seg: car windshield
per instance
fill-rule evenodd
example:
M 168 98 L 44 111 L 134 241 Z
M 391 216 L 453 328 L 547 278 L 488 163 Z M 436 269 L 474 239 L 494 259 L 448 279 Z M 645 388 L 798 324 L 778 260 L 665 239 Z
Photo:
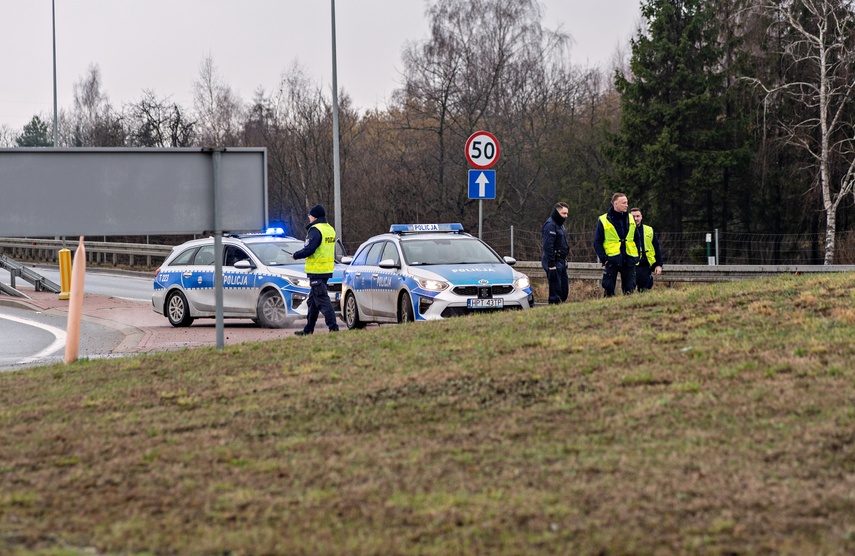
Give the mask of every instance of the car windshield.
M 487 245 L 475 238 L 458 238 L 450 239 L 441 238 L 429 239 L 408 239 L 401 242 L 404 257 L 408 265 L 435 265 L 458 264 L 495 264 L 503 262 Z
M 254 242 L 246 244 L 256 257 L 266 266 L 270 266 L 302 264 L 293 258 L 292 254 L 303 247 L 303 243 L 299 241 L 272 240 L 264 242 Z

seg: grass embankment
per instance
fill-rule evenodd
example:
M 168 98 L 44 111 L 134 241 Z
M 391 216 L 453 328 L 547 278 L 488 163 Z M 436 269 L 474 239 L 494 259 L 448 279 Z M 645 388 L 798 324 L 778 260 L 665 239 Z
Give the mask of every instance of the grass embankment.
M 229 347 L 222 351 L 200 349 L 124 359 L 89 361 L 0 374 L 0 552 L 17 554 L 140 553 L 223 554 L 447 554 L 451 553 L 566 554 L 851 554 L 855 549 L 855 287 L 852 274 L 816 277 L 798 276 L 675 290 L 659 289 L 643 296 L 582 302 L 558 307 Z

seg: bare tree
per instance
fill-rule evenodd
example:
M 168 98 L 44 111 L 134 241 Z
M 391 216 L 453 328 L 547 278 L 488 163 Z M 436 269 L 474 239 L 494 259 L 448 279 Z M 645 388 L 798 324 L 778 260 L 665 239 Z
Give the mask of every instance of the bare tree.
M 100 70 L 97 65 L 92 65 L 85 76 L 74 85 L 74 110 L 71 116 L 72 137 L 70 146 L 122 146 L 124 142 L 124 133 L 121 116 L 115 113 L 106 94 L 102 90 Z
M 824 264 L 833 264 L 838 210 L 841 202 L 855 187 L 855 75 L 855 10 L 852 0 L 793 0 L 764 6 L 775 19 L 770 31 L 781 33 L 784 40 L 783 58 L 787 63 L 785 82 L 778 84 L 761 84 L 766 92 L 766 103 L 781 97 L 795 104 L 798 117 L 782 124 L 787 142 L 805 151 L 815 162 L 815 183 L 821 190 L 826 223 Z
M 0 148 L 7 148 L 15 146 L 15 141 L 17 134 L 6 124 L 0 124 Z
M 159 99 L 153 91 L 145 90 L 141 99 L 137 102 L 125 107 L 128 132 L 128 141 L 131 146 L 148 147 L 184 147 L 192 145 L 194 137 L 194 124 L 178 104 L 170 102 L 169 98 Z
M 225 82 L 218 74 L 210 54 L 201 62 L 199 77 L 194 84 L 193 92 L 194 106 L 198 123 L 199 140 L 203 144 L 209 146 L 239 146 L 241 126 L 245 111 L 242 100 Z

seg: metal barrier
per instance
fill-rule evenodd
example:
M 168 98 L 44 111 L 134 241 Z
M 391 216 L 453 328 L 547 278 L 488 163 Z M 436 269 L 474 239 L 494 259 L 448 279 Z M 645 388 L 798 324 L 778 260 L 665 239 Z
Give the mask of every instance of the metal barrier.
M 129 266 L 133 267 L 139 261 L 135 258 L 145 258 L 145 267 L 152 267 L 152 257 L 164 259 L 171 253 L 172 246 L 133 243 L 86 241 L 87 262 L 94 263 L 106 263 L 109 256 L 113 265 L 117 265 L 119 255 L 128 256 Z M 10 251 L 10 257 L 31 261 L 41 261 L 57 263 L 59 250 L 65 247 L 63 240 L 51 239 L 9 238 L 0 238 L 0 250 Z
M 721 265 L 717 266 L 695 265 L 666 265 L 664 273 L 656 279 L 660 282 L 715 282 L 730 281 L 782 274 L 802 274 L 836 272 L 855 272 L 855 265 Z M 172 247 L 163 245 L 86 241 L 87 257 L 102 255 L 105 263 L 110 256 L 113 265 L 117 264 L 118 255 L 129 256 L 130 266 L 135 266 L 135 258 L 146 258 L 145 266 L 151 267 L 151 257 L 164 259 L 170 254 Z M 58 250 L 63 249 L 63 241 L 52 239 L 34 239 L 0 238 L 0 250 L 11 250 L 11 257 L 28 260 L 57 262 Z M 602 266 L 597 263 L 567 263 L 570 280 L 600 280 L 602 276 Z M 518 261 L 514 267 L 530 276 L 533 281 L 545 280 L 545 274 L 539 261 Z M 90 258 L 87 262 L 99 262 Z

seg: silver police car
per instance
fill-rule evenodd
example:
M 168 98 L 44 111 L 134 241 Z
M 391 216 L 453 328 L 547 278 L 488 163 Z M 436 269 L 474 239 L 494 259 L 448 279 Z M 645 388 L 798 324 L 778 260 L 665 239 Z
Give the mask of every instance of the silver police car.
M 266 233 L 223 236 L 223 317 L 228 318 L 249 318 L 262 327 L 277 328 L 291 326 L 297 319 L 306 317 L 307 309 L 305 302 L 309 294 L 309 282 L 304 271 L 304 262 L 293 259 L 292 254 L 304 246 L 304 241 L 283 234 L 281 230 L 272 230 Z M 156 273 L 152 298 L 153 311 L 165 316 L 174 327 L 190 326 L 196 318 L 214 318 L 216 314 L 214 280 L 215 258 L 213 237 L 189 241 L 176 247 Z M 331 281 L 331 290 L 340 287 L 341 264 Z M 337 259 L 344 255 L 343 247 L 337 244 Z M 337 292 L 330 291 L 335 305 L 338 297 Z
M 534 306 L 533 292 L 528 277 L 510 267 L 517 261 L 510 257 L 501 257 L 484 242 L 464 232 L 461 224 L 411 224 L 391 226 L 389 233 L 373 237 L 359 247 L 353 258 L 345 257 L 342 262 L 350 264 L 345 268 L 342 283 L 342 315 L 349 329 L 359 328 L 370 322 L 385 323 L 431 320 L 472 313 L 508 309 L 528 309 Z

